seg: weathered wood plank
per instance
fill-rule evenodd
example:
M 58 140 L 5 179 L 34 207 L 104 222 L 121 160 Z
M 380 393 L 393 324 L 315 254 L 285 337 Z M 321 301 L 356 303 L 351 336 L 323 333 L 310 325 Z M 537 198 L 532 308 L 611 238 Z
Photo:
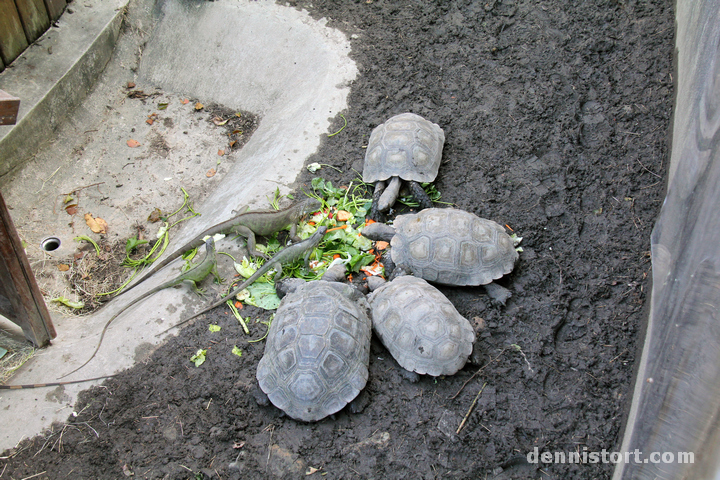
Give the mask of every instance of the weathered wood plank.
M 29 45 L 15 4 L 13 0 L 0 0 L 0 58 L 6 66 L 10 64 Z
M 67 4 L 66 0 L 44 0 L 47 11 L 51 22 L 57 20 L 62 14 Z
M 16 123 L 20 103 L 20 99 L 10 95 L 2 90 L 0 90 L 0 125 L 12 125 Z
M 25 33 L 28 43 L 32 43 L 42 35 L 50 27 L 50 22 L 46 8 L 43 0 L 15 0 L 16 5 Z
M 39 347 L 49 344 L 51 339 L 55 337 L 56 333 L 43 298 L 30 267 L 19 237 L 13 224 L 3 198 L 0 193 L 0 277 L 7 300 L 11 306 L 15 316 L 9 319 L 21 327 L 26 338 Z

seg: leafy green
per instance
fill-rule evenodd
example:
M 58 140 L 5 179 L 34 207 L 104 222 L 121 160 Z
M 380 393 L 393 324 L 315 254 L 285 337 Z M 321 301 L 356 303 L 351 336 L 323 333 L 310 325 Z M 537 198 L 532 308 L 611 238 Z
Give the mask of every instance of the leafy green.
M 243 351 L 236 345 L 235 344 L 232 350 L 232 354 L 239 356 L 237 357 L 242 357 Z
M 206 359 L 207 349 L 199 349 L 194 355 L 190 357 L 190 361 L 194 362 L 195 366 L 198 367 L 204 363 Z
M 433 183 L 422 183 L 420 184 L 423 189 L 428 195 L 433 202 L 440 203 L 451 204 L 447 202 L 440 202 L 441 195 Z M 412 196 L 406 196 L 400 197 L 397 201 L 409 207 L 418 207 L 419 205 L 418 201 Z
M 247 279 L 255 273 L 261 266 L 259 263 L 251 262 L 244 256 L 240 263 L 235 262 L 234 267 L 238 274 Z M 257 279 L 255 283 L 260 282 L 270 282 L 270 274 L 276 270 L 272 269 Z
M 76 309 L 81 309 L 85 306 L 84 302 L 80 301 L 72 301 L 68 299 L 65 297 L 57 297 L 52 299 L 49 301 L 60 303 L 71 308 Z
M 268 199 L 270 203 L 270 204 L 274 210 L 279 210 L 279 200 L 283 197 L 280 193 L 279 187 L 276 187 L 276 191 L 274 192 L 273 197 L 272 199 Z
M 210 324 L 209 327 L 209 331 L 212 333 L 220 332 L 221 328 L 219 325 L 214 324 Z
M 258 266 L 250 262 L 245 256 L 240 263 L 235 262 L 234 265 L 236 272 L 245 278 L 249 278 L 258 268 Z
M 269 283 L 255 283 L 246 288 L 250 294 L 250 297 L 245 300 L 246 304 L 269 310 L 277 309 L 280 303 L 280 300 L 275 290 L 275 287 Z
M 226 303 L 237 320 L 242 327 L 246 335 L 249 334 L 249 330 L 246 323 L 244 318 L 240 315 L 238 310 L 235 306 L 233 302 L 229 299 Z
M 100 248 L 96 242 L 91 238 L 85 235 L 81 235 L 79 236 L 74 238 L 75 241 L 86 241 L 92 244 L 96 251 L 96 255 L 100 255 Z M 130 240 L 127 241 L 130 242 Z
M 201 214 L 196 212 L 189 200 L 189 195 L 183 187 L 181 190 L 184 198 L 183 203 L 179 209 L 163 218 L 168 220 L 181 212 L 186 211 L 189 215 L 183 217 L 171 224 L 165 221 L 158 231 L 156 237 L 157 239 L 148 253 L 143 257 L 139 259 L 131 259 L 128 251 L 122 265 L 135 269 L 134 275 L 139 271 L 139 269 L 154 262 L 163 254 L 169 243 L 169 230 L 176 225 Z M 103 295 L 114 293 L 124 288 L 133 277 L 132 277 L 116 291 L 104 293 Z
M 256 320 L 256 323 L 261 323 L 267 326 L 267 329 L 265 334 L 261 338 L 253 340 L 248 340 L 248 343 L 254 343 L 259 342 L 265 339 L 269 333 L 269 329 L 271 325 L 274 318 L 275 314 L 272 314 L 268 320 L 269 321 L 262 321 Z
M 366 266 L 372 264 L 375 260 L 375 256 L 370 254 L 361 254 L 356 255 L 352 257 L 350 261 L 347 265 L 348 269 L 353 272 L 359 272 L 361 267 Z

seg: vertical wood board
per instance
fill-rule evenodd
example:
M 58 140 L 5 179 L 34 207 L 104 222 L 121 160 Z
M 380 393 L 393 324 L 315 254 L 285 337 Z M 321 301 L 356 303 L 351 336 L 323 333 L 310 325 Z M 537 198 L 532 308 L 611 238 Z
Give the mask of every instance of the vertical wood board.
M 66 6 L 66 0 L 44 0 L 46 8 L 50 21 L 53 22 L 59 18 L 63 12 Z
M 56 333 L 42 295 L 33 275 L 20 240 L 1 194 L 0 195 L 0 280 L 3 284 L 3 289 L 7 297 L 5 303 L 9 303 L 16 316 L 10 319 L 21 327 L 26 338 L 39 347 L 49 344 L 51 339 L 55 337 Z
M 5 65 L 9 65 L 29 45 L 15 4 L 13 0 L 0 0 L 0 58 Z
M 15 0 L 16 6 L 25 32 L 26 38 L 29 44 L 33 42 L 41 36 L 49 27 L 50 23 L 47 11 L 43 0 Z

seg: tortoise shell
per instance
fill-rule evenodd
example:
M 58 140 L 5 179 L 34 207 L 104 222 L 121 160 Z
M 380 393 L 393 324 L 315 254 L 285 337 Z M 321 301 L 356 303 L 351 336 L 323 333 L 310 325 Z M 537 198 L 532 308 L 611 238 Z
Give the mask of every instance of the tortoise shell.
M 391 241 L 391 249 L 392 260 L 398 265 L 405 267 L 409 272 L 428 281 L 448 285 L 486 285 L 512 271 L 518 256 L 512 240 L 501 225 L 468 212 L 451 208 L 440 209 L 432 208 L 423 210 L 417 213 L 398 216 L 394 222 L 395 234 Z
M 340 410 L 357 396 L 367 383 L 371 332 L 371 321 L 367 313 L 369 307 L 364 297 L 352 285 L 323 281 L 312 281 L 298 287 L 283 298 L 268 333 L 264 354 L 258 365 L 257 377 L 261 390 L 266 393 L 273 404 L 294 419 L 311 422 L 319 420 Z
M 475 338 L 474 332 L 468 320 L 461 316 L 450 301 L 437 289 L 422 279 L 409 275 L 399 277 L 377 289 L 368 298 L 372 311 L 374 330 L 382 342 L 401 367 L 417 373 L 435 376 L 444 375 L 453 375 L 463 367 L 472 351 Z
M 420 182 L 431 182 L 436 178 L 441 160 L 443 146 L 445 138 L 443 130 L 436 124 L 424 119 L 418 115 L 410 113 L 404 113 L 392 117 L 384 123 L 378 126 L 372 131 L 366 152 L 363 173 L 363 181 L 370 183 L 388 179 L 393 176 L 397 176 L 404 180 Z

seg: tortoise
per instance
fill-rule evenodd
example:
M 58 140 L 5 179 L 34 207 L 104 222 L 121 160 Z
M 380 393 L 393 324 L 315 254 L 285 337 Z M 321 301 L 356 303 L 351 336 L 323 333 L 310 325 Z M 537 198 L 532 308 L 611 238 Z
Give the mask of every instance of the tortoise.
M 396 200 L 401 184 L 401 179 L 406 181 L 412 193 L 418 201 L 421 208 L 432 208 L 432 202 L 418 182 L 431 182 L 436 178 L 441 160 L 443 146 L 445 138 L 443 130 L 437 125 L 413 113 L 404 113 L 392 117 L 372 131 L 366 152 L 363 171 L 363 181 L 369 183 L 376 182 L 370 218 L 376 218 L 379 212 L 388 211 Z
M 385 272 L 394 277 L 393 269 L 398 268 L 433 283 L 462 286 L 467 285 L 484 285 L 489 296 L 495 301 L 504 305 L 511 294 L 509 290 L 492 282 L 511 271 L 518 257 L 513 241 L 502 226 L 493 221 L 481 218 L 469 212 L 452 208 L 431 208 L 412 214 L 396 216 L 393 227 L 380 223 L 375 223 L 365 226 L 361 233 L 369 239 L 390 241 L 391 250 L 385 257 Z
M 465 365 L 472 351 L 475 334 L 468 320 L 459 314 L 451 302 L 437 289 L 421 278 L 405 275 L 397 278 L 376 288 L 368 297 L 372 312 L 373 329 L 381 341 L 402 368 L 414 372 L 433 376 L 453 375 Z
M 368 370 L 371 333 L 371 321 L 368 315 L 369 306 L 363 295 L 351 285 L 321 280 L 307 282 L 287 282 L 289 291 L 282 299 L 268 333 L 264 354 L 258 365 L 256 375 L 260 388 L 274 405 L 294 419 L 309 422 L 317 421 L 340 410 L 355 398 L 365 386 L 368 379 Z

